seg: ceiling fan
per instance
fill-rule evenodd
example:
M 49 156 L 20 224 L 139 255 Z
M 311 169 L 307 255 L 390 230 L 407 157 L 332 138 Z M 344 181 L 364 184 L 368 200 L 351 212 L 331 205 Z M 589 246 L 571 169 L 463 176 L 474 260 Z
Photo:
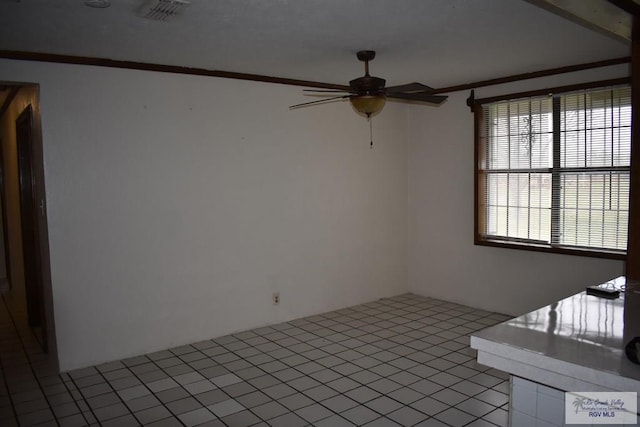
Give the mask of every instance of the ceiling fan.
M 371 50 L 357 51 L 357 58 L 365 64 L 365 75 L 349 82 L 350 90 L 323 90 L 309 89 L 304 91 L 322 95 L 333 93 L 346 93 L 325 99 L 293 105 L 289 107 L 291 109 L 329 102 L 335 100 L 348 98 L 355 109 L 369 118 L 383 109 L 387 99 L 409 101 L 415 101 L 438 105 L 446 100 L 448 96 L 434 95 L 434 89 L 426 85 L 417 82 L 389 87 L 385 87 L 386 80 L 369 74 L 369 62 L 375 58 L 376 52 Z

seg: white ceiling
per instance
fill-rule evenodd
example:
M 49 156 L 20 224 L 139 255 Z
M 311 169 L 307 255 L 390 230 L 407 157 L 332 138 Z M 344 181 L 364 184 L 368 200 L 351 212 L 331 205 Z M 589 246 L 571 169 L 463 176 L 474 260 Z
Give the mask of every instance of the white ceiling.
M 630 45 L 578 25 L 522 0 L 191 0 L 191 5 L 171 23 L 140 18 L 136 12 L 144 0 L 111 0 L 110 8 L 98 9 L 85 6 L 83 0 L 0 0 L 0 49 L 94 57 L 192 67 L 340 84 L 363 74 L 362 64 L 355 59 L 355 52 L 364 49 L 376 49 L 378 56 L 371 65 L 372 74 L 386 78 L 389 85 L 418 81 L 434 87 L 442 87 L 550 68 L 626 56 L 630 53 Z

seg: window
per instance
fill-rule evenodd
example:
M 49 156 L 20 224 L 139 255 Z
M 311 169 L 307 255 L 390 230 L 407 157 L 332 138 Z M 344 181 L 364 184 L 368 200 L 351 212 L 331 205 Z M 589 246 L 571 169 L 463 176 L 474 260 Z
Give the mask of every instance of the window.
M 605 256 L 621 257 L 626 253 L 629 203 L 631 140 L 631 87 L 625 86 L 492 102 L 476 107 L 477 204 L 476 215 L 476 243 Z

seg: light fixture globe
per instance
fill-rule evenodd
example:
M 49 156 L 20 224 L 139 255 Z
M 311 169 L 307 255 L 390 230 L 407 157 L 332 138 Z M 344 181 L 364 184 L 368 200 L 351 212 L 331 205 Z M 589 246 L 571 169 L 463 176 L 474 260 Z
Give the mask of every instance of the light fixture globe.
M 368 117 L 381 111 L 386 103 L 386 97 L 381 94 L 376 95 L 353 95 L 349 97 L 351 103 L 355 110 L 362 114 L 366 115 Z

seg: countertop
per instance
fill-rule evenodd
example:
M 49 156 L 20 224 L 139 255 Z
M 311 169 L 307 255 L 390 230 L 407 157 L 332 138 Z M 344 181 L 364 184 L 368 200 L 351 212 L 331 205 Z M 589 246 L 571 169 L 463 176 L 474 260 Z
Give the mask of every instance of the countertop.
M 471 338 L 471 347 L 478 350 L 478 362 L 544 384 L 566 391 L 631 391 L 640 392 L 640 366 L 629 361 L 624 352 L 625 344 L 636 336 L 640 336 L 640 283 L 626 283 L 623 276 L 601 285 L 625 289 L 620 298 L 611 300 L 588 295 L 584 291 L 539 309 L 475 333 Z

